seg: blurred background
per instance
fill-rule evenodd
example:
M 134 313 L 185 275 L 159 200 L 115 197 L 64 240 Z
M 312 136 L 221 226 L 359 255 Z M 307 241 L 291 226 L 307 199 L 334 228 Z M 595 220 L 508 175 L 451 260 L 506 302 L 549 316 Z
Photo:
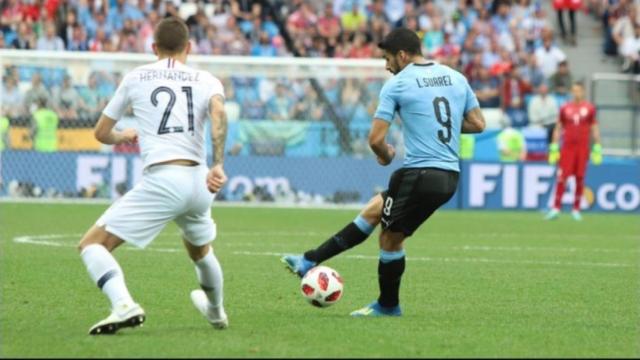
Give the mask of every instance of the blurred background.
M 462 180 L 457 194 L 446 207 L 545 210 L 554 184 L 555 168 L 547 164 L 548 141 L 560 107 L 570 99 L 570 86 L 575 80 L 587 84 L 588 99 L 597 106 L 606 161 L 599 167 L 589 166 L 583 207 L 603 211 L 639 212 L 640 206 L 640 0 L 575 0 L 571 1 L 487 0 L 184 1 L 136 0 L 1 0 L 0 9 L 0 67 L 2 74 L 0 93 L 0 198 L 114 199 L 123 195 L 140 178 L 142 167 L 136 146 L 103 146 L 93 138 L 92 128 L 127 70 L 154 60 L 151 50 L 153 28 L 160 18 L 173 15 L 185 19 L 190 29 L 193 52 L 187 64 L 209 71 L 223 81 L 229 125 L 226 165 L 230 180 L 218 201 L 319 205 L 361 203 L 387 186 L 388 175 L 403 161 L 402 124 L 397 118 L 388 139 L 400 152 L 389 168 L 378 167 L 366 141 L 381 86 L 389 77 L 376 44 L 394 27 L 409 27 L 422 38 L 424 55 L 464 73 L 478 97 L 489 126 L 483 134 L 463 136 L 461 143 Z M 119 122 L 119 127 L 137 126 L 131 112 Z M 569 185 L 566 204 L 572 202 Z

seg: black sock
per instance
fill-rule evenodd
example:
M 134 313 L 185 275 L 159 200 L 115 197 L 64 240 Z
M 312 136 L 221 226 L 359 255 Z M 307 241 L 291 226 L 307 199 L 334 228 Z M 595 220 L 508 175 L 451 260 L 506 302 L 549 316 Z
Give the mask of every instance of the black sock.
M 399 303 L 399 289 L 402 275 L 405 269 L 405 258 L 403 255 L 401 258 L 387 262 L 379 261 L 378 270 L 378 279 L 380 291 L 380 295 L 378 299 L 379 304 L 384 307 L 396 307 Z
M 569 11 L 570 27 L 572 36 L 575 36 L 576 34 L 576 26 L 575 11 L 571 10 Z
M 330 258 L 363 242 L 369 235 L 361 230 L 353 221 L 344 228 L 322 244 L 317 248 L 313 250 L 310 250 L 304 253 L 305 258 L 318 264 L 325 261 Z
M 565 27 L 563 14 L 563 10 L 557 10 L 557 16 L 561 33 L 562 38 L 565 38 L 566 36 L 566 31 Z

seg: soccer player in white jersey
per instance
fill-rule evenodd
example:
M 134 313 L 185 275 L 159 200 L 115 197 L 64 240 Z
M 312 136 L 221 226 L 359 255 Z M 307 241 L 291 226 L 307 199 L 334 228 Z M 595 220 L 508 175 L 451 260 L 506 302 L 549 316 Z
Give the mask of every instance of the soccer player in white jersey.
M 222 83 L 209 73 L 187 67 L 185 62 L 190 49 L 187 25 L 181 20 L 172 16 L 161 21 L 155 29 L 153 49 L 159 61 L 135 69 L 126 75 L 95 127 L 95 137 L 104 144 L 119 144 L 139 141 L 144 167 L 143 179 L 130 191 L 112 205 L 85 234 L 79 245 L 81 257 L 92 279 L 111 302 L 111 314 L 88 330 L 90 335 L 111 334 L 124 327 L 136 327 L 145 321 L 145 313 L 141 306 L 134 301 L 125 284 L 123 272 L 111 252 L 125 242 L 143 249 L 157 236 L 168 222 L 174 220 L 181 230 L 183 241 L 189 255 L 195 264 L 197 277 L 202 289 L 192 291 L 191 298 L 195 306 L 215 328 L 222 329 L 228 327 L 228 319 L 223 307 L 223 277 L 221 268 L 210 244 L 216 237 L 216 227 L 211 217 L 211 206 L 216 193 L 227 180 L 223 167 L 224 148 L 227 130 L 227 119 L 224 110 L 224 98 Z M 114 130 L 114 126 L 130 104 L 133 108 L 137 129 Z M 212 122 L 211 130 L 214 156 L 213 167 L 207 168 L 204 128 L 209 115 Z

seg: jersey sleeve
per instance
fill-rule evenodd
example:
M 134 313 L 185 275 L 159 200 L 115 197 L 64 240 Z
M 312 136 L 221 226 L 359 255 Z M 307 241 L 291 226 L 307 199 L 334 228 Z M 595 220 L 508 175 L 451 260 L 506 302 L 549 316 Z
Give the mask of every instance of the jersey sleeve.
M 465 98 L 466 96 L 464 114 L 466 114 L 470 111 L 476 108 L 480 107 L 478 99 L 470 85 L 466 79 L 464 80 L 466 91 Z
M 129 104 L 128 91 L 128 78 L 129 77 L 125 76 L 120 84 L 117 89 L 114 95 L 103 110 L 103 114 L 112 119 L 118 121 L 124 114 Z
M 223 100 L 225 98 L 223 85 L 222 85 L 221 81 L 212 75 L 210 75 L 210 79 L 207 84 L 209 88 L 209 94 L 207 97 L 207 101 L 211 101 L 210 100 L 213 96 L 218 95 L 222 96 Z
M 395 78 L 393 78 L 386 82 L 382 88 L 379 97 L 379 103 L 375 113 L 373 117 L 389 122 L 393 120 L 395 113 L 398 107 L 397 98 L 398 89 L 396 83 Z

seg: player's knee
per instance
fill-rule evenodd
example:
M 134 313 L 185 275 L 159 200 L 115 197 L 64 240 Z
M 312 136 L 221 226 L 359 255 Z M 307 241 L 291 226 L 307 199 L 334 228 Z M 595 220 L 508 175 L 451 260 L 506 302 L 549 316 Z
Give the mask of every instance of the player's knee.
M 185 239 L 183 239 L 187 249 L 188 254 L 192 261 L 198 261 L 206 256 L 212 249 L 212 247 L 208 244 L 201 246 L 196 246 L 191 244 Z
M 403 249 L 403 243 L 406 237 L 403 232 L 393 232 L 386 230 L 380 234 L 379 243 L 381 249 L 387 251 L 399 251 Z
M 366 221 L 366 222 L 374 227 L 381 222 L 381 214 L 379 213 L 370 213 L 372 212 L 364 213 L 364 212 L 359 215 Z
M 374 226 L 380 223 L 381 215 L 382 214 L 383 200 L 381 195 L 375 195 L 369 202 L 365 208 L 361 211 L 360 216 L 366 220 L 370 224 Z
M 96 243 L 89 235 L 89 233 L 84 235 L 77 245 L 77 249 L 80 254 L 87 246 Z
M 116 248 L 123 243 L 123 240 L 118 237 L 107 232 L 104 227 L 93 226 L 82 238 L 77 246 L 78 251 L 81 252 L 87 247 L 94 244 L 100 245 L 106 248 L 110 253 Z

